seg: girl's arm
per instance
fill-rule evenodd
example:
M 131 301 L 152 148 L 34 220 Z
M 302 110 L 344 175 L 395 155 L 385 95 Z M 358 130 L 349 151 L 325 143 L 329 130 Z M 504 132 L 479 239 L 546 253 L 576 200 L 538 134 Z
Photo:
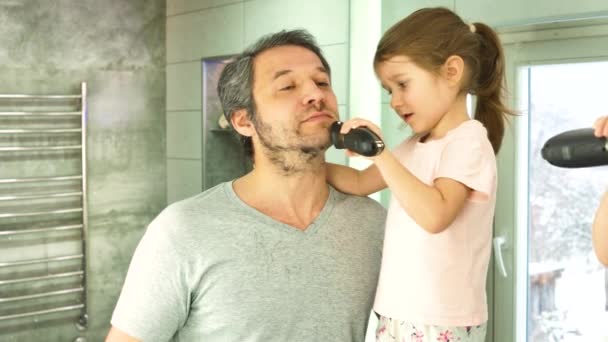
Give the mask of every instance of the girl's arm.
M 460 182 L 447 178 L 437 178 L 433 185 L 428 185 L 421 181 L 402 165 L 390 151 L 384 150 L 379 156 L 368 158 L 375 162 L 368 170 L 375 166 L 380 175 L 374 179 L 383 179 L 384 186 L 388 186 L 402 208 L 417 224 L 430 233 L 435 234 L 444 231 L 455 219 L 464 206 L 467 198 L 472 190 Z M 381 136 L 380 129 L 368 120 L 354 119 L 343 123 L 341 133 L 347 133 L 350 129 L 361 126 L 365 126 Z
M 342 165 L 327 163 L 326 179 L 333 187 L 342 192 L 362 196 L 366 196 L 386 188 L 386 184 L 377 167 L 373 165 L 362 171 Z
M 595 218 L 593 224 L 592 239 L 595 252 L 600 262 L 606 266 L 608 266 L 608 190 L 604 195 L 596 212 Z
M 454 220 L 463 207 L 471 189 L 459 182 L 448 178 L 437 178 L 432 187 L 422 182 L 397 160 L 392 153 L 386 151 L 374 158 L 375 164 L 400 205 L 417 224 L 430 233 L 435 234 L 444 231 Z

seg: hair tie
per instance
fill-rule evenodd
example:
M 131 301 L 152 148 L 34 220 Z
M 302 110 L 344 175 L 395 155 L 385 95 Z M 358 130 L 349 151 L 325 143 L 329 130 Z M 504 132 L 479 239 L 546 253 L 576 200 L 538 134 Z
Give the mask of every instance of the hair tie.
M 474 33 L 476 32 L 476 28 L 475 24 L 470 24 L 468 25 L 469 27 L 470 32 Z

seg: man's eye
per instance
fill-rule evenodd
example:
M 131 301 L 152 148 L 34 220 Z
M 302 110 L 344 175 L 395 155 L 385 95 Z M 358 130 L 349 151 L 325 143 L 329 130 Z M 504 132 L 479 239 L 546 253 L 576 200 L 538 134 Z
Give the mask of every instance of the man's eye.
M 407 82 L 399 82 L 398 85 L 401 89 L 403 89 L 407 87 Z
M 326 87 L 330 85 L 329 82 L 323 81 L 319 81 L 321 82 L 317 82 L 317 85 L 320 87 Z
M 293 89 L 296 87 L 293 85 L 290 85 L 283 87 L 278 90 L 282 91 L 288 91 Z

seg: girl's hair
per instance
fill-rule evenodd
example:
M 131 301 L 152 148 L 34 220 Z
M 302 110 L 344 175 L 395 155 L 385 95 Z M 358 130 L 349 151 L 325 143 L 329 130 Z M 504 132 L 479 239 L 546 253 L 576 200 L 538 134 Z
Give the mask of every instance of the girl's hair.
M 457 15 L 447 8 L 425 8 L 417 11 L 395 24 L 384 34 L 378 45 L 374 60 L 374 66 L 395 56 L 404 55 L 411 59 L 415 64 L 424 69 L 437 74 L 448 58 L 455 55 L 460 56 L 465 62 L 465 75 L 460 90 L 477 96 L 477 103 L 474 118 L 478 120 L 486 127 L 489 139 L 495 152 L 498 152 L 503 138 L 505 126 L 504 114 L 515 114 L 504 105 L 505 79 L 504 54 L 498 37 L 492 28 L 482 23 L 467 24 Z

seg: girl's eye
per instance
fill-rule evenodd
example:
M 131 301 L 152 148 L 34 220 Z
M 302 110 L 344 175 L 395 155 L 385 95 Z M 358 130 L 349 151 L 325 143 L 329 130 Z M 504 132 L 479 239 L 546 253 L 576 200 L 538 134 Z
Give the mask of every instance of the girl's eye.
M 321 82 L 316 82 L 319 87 L 325 87 L 329 86 L 329 82 L 323 81 L 319 81 Z
M 398 85 L 401 89 L 403 89 L 407 87 L 407 82 L 399 82 Z
M 289 86 L 282 87 L 278 90 L 283 91 L 287 91 L 291 90 L 295 88 L 295 85 L 287 85 Z

